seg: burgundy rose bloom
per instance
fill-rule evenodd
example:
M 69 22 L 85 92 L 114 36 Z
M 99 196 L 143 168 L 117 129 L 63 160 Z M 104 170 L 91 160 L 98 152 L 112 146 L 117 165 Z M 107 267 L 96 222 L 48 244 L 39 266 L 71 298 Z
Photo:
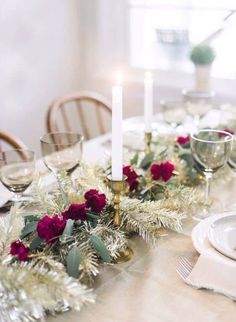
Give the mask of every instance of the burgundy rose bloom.
M 90 190 L 86 192 L 84 196 L 86 200 L 88 200 L 93 196 L 99 193 L 98 190 L 94 189 L 90 189 Z
M 106 198 L 105 194 L 100 194 L 97 190 L 93 189 L 92 189 L 87 192 L 86 192 L 84 196 L 86 200 L 86 206 L 87 208 L 91 208 L 92 211 L 96 213 L 100 213 L 102 211 L 106 204 Z
M 126 177 L 127 176 L 126 182 L 128 183 L 130 190 L 131 191 L 135 190 L 136 189 L 137 189 L 139 183 L 138 179 L 137 181 L 138 176 L 134 169 L 133 169 L 131 165 L 129 165 L 124 167 L 123 168 L 123 173 Z
M 185 136 L 179 136 L 178 138 L 177 136 L 176 142 L 180 144 L 180 145 L 184 145 L 190 142 L 190 137 L 189 136 L 183 137 Z
M 226 129 L 221 130 L 228 133 L 234 135 L 234 130 L 228 128 L 224 128 Z M 220 138 L 225 136 L 227 135 L 223 133 L 219 133 L 219 136 Z
M 42 239 L 45 239 L 47 243 L 51 243 L 55 241 L 55 239 L 63 233 L 66 224 L 66 220 L 63 218 L 61 218 L 57 215 L 50 217 L 46 215 L 38 222 L 37 227 L 38 236 Z
M 158 180 L 161 179 L 162 173 L 162 169 L 161 164 L 154 163 L 153 165 L 152 163 L 150 170 L 152 175 L 152 179 L 154 180 Z
M 28 254 L 30 249 L 24 245 L 22 241 L 18 240 L 11 243 L 10 250 L 10 254 L 14 256 L 17 256 L 20 261 L 27 261 L 28 259 Z
M 175 169 L 174 165 L 171 163 L 167 161 L 160 164 L 152 164 L 151 168 L 150 169 L 152 177 L 153 180 L 157 180 L 161 179 L 166 182 L 171 178 L 172 174 Z
M 62 215 L 65 220 L 70 219 L 77 221 L 78 220 L 84 221 L 87 218 L 86 209 L 85 203 L 81 203 L 83 204 L 71 204 L 67 210 L 63 212 L 62 211 Z

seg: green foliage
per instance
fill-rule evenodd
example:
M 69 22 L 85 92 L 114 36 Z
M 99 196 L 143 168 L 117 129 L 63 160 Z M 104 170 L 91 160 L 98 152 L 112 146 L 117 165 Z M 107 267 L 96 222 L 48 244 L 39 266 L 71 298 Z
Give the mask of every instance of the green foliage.
M 65 235 L 70 236 L 71 236 L 73 228 L 74 222 L 72 219 L 68 219 L 66 223 L 66 226 L 65 227 L 62 235 L 65 236 Z
M 79 277 L 79 273 L 80 257 L 80 253 L 79 248 L 75 246 L 69 252 L 67 258 L 67 271 L 68 275 L 72 277 L 77 278 Z
M 92 245 L 95 249 L 100 257 L 101 257 L 104 262 L 106 262 L 110 263 L 111 261 L 111 257 L 107 248 L 103 242 L 99 237 L 95 235 L 91 235 L 90 237 L 90 241 Z
M 137 165 L 139 156 L 139 154 L 140 153 L 136 152 L 133 157 L 130 161 L 130 164 L 133 165 Z
M 152 184 L 145 188 L 146 189 L 141 190 L 140 194 L 143 200 L 148 201 L 155 201 L 160 200 L 164 198 L 165 189 L 165 185 L 160 182 L 152 182 Z
M 200 183 L 200 179 L 201 180 L 199 176 L 200 172 L 196 166 L 196 163 L 195 163 L 190 150 L 184 149 L 182 149 L 182 151 L 179 155 L 180 159 L 184 160 L 186 163 L 186 169 L 187 179 L 185 183 L 185 185 L 192 186 L 194 186 Z
M 151 153 L 146 154 L 144 158 L 142 160 L 140 164 L 140 168 L 144 169 L 142 170 L 147 170 L 153 161 L 154 159 L 154 154 L 153 152 L 149 152 Z
M 198 45 L 194 47 L 193 47 L 190 53 L 190 58 L 193 63 L 197 65 L 207 65 L 212 64 L 215 58 L 215 52 L 212 47 L 211 47 L 207 45 Z
M 30 222 L 24 226 L 23 230 L 22 228 L 21 237 L 19 238 L 23 239 L 24 238 L 36 229 L 38 221 L 32 221 Z
M 30 249 L 31 251 L 34 250 L 40 246 L 43 241 L 37 234 L 35 238 L 34 238 L 30 244 Z

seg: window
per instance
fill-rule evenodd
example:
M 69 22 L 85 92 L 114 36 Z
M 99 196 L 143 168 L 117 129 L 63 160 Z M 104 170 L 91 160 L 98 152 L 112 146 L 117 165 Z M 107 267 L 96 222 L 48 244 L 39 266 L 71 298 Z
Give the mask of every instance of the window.
M 236 79 L 236 43 L 235 39 L 236 29 L 236 5 L 235 0 L 205 0 L 203 1 L 195 0 L 129 0 L 130 20 L 130 65 L 135 68 L 147 68 L 165 70 L 170 70 L 190 72 L 192 69 L 192 65 L 188 57 L 191 46 L 206 41 L 215 48 L 217 56 L 213 66 L 213 75 L 221 78 Z

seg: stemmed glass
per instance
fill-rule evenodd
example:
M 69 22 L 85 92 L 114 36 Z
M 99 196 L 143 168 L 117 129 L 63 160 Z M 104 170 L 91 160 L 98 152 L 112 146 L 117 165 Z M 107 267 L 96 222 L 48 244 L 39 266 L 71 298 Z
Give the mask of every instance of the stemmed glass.
M 162 110 L 163 116 L 165 123 L 169 124 L 174 132 L 176 132 L 177 128 L 185 121 L 186 117 L 186 113 L 183 107 L 183 103 L 182 102 L 174 101 L 169 101 L 161 100 L 160 103 Z
M 56 132 L 54 133 L 48 133 L 44 135 L 40 138 L 42 155 L 43 155 L 44 162 L 48 169 L 53 172 L 58 179 L 58 173 L 65 172 L 69 175 L 78 167 L 82 157 L 82 150 L 83 136 L 79 134 L 75 133 L 65 132 Z
M 228 164 L 233 171 L 234 171 L 234 172 L 236 176 L 236 137 L 234 137 L 232 145 L 232 149 L 229 160 L 228 159 Z
M 205 130 L 200 130 L 196 133 L 192 134 L 190 144 L 193 158 L 197 166 L 203 173 L 205 177 L 206 181 L 205 202 L 205 206 L 201 213 L 196 214 L 193 218 L 197 220 L 201 220 L 205 218 L 209 215 L 209 198 L 210 186 L 211 180 L 213 175 L 217 170 L 225 165 L 229 159 L 232 147 L 233 135 L 225 131 L 208 129 L 203 129 Z
M 0 151 L 0 180 L 5 187 L 10 191 L 14 193 L 12 200 L 13 202 L 17 202 L 21 200 L 22 194 L 25 190 L 29 187 L 33 180 L 35 171 L 35 155 L 33 151 L 22 149 L 11 149 L 13 150 Z

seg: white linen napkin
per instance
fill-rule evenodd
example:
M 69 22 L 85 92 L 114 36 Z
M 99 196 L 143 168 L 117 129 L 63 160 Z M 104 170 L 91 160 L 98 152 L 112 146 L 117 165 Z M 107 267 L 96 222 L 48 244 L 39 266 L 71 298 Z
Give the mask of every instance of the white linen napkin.
M 197 262 L 189 275 L 184 281 L 195 288 L 204 288 L 209 289 L 215 292 L 223 294 L 232 299 L 236 301 L 236 261 L 230 259 L 220 254 L 217 256 L 212 256 L 212 254 L 205 253 L 200 255 Z

